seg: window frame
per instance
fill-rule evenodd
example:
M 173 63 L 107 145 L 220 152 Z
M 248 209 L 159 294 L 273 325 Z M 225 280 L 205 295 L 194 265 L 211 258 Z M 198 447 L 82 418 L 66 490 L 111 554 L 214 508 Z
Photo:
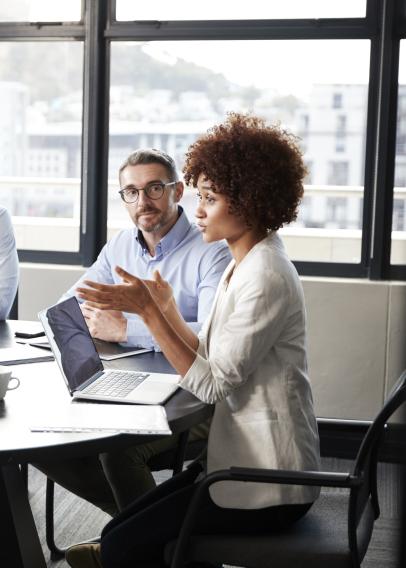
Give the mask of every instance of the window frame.
M 0 41 L 84 41 L 84 65 L 80 249 L 78 253 L 20 250 L 19 255 L 22 261 L 90 265 L 94 260 L 107 239 L 107 174 L 109 134 L 109 118 L 110 48 L 112 42 L 126 41 L 203 40 L 292 40 L 365 39 L 371 42 L 364 174 L 364 197 L 362 223 L 361 259 L 359 263 L 337 263 L 306 261 L 294 261 L 299 273 L 305 276 L 357 277 L 375 279 L 406 279 L 406 265 L 390 265 L 396 133 L 399 53 L 400 40 L 406 37 L 406 10 L 401 1 L 367 0 L 365 18 L 341 18 L 214 21 L 115 21 L 115 0 L 96 1 L 82 0 L 82 20 L 78 23 L 61 22 L 57 23 L 0 23 Z

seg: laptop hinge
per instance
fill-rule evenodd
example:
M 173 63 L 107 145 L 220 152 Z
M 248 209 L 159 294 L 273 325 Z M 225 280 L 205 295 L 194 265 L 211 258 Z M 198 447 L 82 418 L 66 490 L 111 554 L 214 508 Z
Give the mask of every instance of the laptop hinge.
M 104 370 L 100 370 L 82 384 L 79 388 L 75 389 L 74 393 L 75 392 L 79 392 L 82 391 L 86 388 L 96 380 L 101 377 L 104 372 Z

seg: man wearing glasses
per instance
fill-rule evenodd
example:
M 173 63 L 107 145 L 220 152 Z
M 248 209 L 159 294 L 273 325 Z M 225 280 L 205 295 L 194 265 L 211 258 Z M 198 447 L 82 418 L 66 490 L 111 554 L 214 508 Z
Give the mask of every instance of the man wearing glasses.
M 72 286 L 62 299 L 73 296 L 81 280 L 88 279 L 104 283 L 122 282 L 114 270 L 117 265 L 143 279 L 152 279 L 155 270 L 159 270 L 162 276 L 172 286 L 177 305 L 186 321 L 197 332 L 209 312 L 220 277 L 231 259 L 227 246 L 223 243 L 204 244 L 199 230 L 189 222 L 179 203 L 183 193 L 183 183 L 179 180 L 173 159 L 164 152 L 153 149 L 139 149 L 130 155 L 119 170 L 120 194 L 135 227 L 120 232 L 105 245 L 96 261 L 81 279 Z M 175 447 L 177 439 L 174 435 L 152 443 L 131 447 L 122 451 L 80 458 L 35 464 L 37 468 L 62 486 L 94 504 L 113 516 L 136 498 L 156 486 L 147 462 L 154 456 Z M 159 349 L 143 322 L 136 315 L 97 310 L 83 303 L 81 307 L 92 336 L 100 339 Z M 209 426 L 207 422 L 192 428 L 189 435 L 189 440 L 207 439 Z
M 62 298 L 64 299 L 75 294 L 77 286 L 85 279 L 106 283 L 122 282 L 114 270 L 117 265 L 142 279 L 152 279 L 155 270 L 159 270 L 163 278 L 171 284 L 176 301 L 184 318 L 197 332 L 209 312 L 220 277 L 231 258 L 225 243 L 205 244 L 198 229 L 190 223 L 182 209 L 178 204 L 183 194 L 183 183 L 179 180 L 173 159 L 164 152 L 154 149 L 139 149 L 132 153 L 119 169 L 120 195 L 136 228 L 121 231 L 105 245 L 96 261 Z M 159 348 L 143 323 L 136 315 L 95 309 L 83 304 L 82 310 L 92 336 L 99 339 L 158 349 Z

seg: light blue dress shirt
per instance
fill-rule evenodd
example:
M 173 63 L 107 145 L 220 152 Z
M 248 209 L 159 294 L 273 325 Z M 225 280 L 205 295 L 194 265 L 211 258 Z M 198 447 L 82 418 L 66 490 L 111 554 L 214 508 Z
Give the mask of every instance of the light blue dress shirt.
M 12 306 L 18 285 L 18 273 L 19 275 L 18 259 L 15 240 L 10 216 L 7 210 L 0 206 L 0 320 L 6 319 Z
M 229 249 L 224 241 L 208 244 L 204 243 L 201 233 L 194 224 L 191 223 L 179 205 L 180 215 L 176 223 L 157 245 L 153 257 L 149 254 L 141 233 L 135 227 L 122 231 L 112 238 L 103 248 L 96 261 L 61 299 L 65 299 L 75 294 L 77 286 L 85 279 L 111 284 L 122 283 L 114 268 L 118 265 L 127 271 L 143 279 L 151 279 L 154 271 L 158 269 L 163 278 L 171 284 L 177 305 L 185 320 L 197 333 L 210 312 L 217 286 L 223 272 L 231 259 Z M 125 313 L 127 320 L 127 345 L 138 345 L 159 350 L 159 346 L 155 342 L 148 329 L 139 317 L 133 314 Z

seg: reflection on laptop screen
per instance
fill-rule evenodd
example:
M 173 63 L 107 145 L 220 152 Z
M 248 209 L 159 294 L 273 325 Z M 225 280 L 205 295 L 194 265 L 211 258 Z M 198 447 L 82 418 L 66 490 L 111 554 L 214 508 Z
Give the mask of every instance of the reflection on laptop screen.
M 75 390 L 90 378 L 96 373 L 103 370 L 103 366 L 101 362 L 89 332 L 85 321 L 76 298 L 72 297 L 48 309 L 46 313 L 49 325 L 51 329 L 56 343 L 60 351 L 62 368 L 70 387 L 71 391 Z

